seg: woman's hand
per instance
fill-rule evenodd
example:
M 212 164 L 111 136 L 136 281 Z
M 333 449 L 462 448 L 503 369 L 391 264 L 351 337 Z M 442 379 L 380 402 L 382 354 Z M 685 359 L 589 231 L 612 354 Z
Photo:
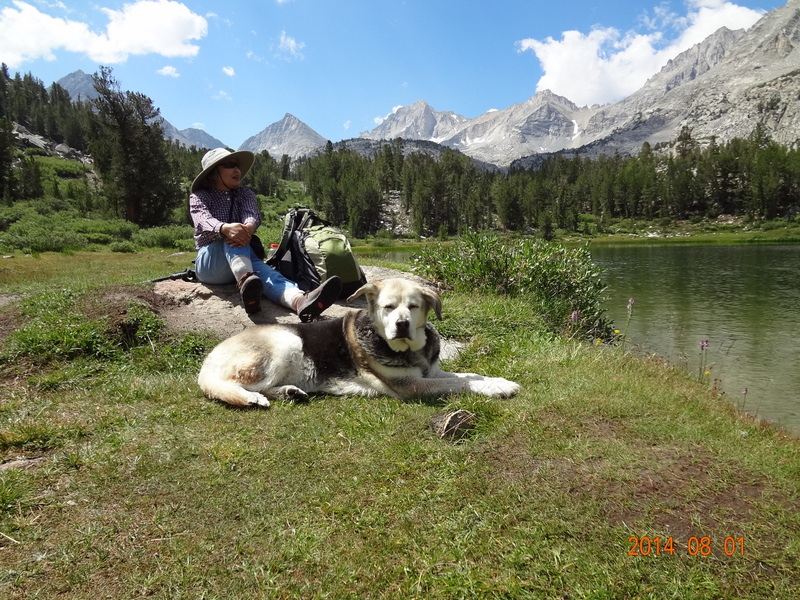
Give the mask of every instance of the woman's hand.
M 228 244 L 234 247 L 244 247 L 249 245 L 252 235 L 252 225 L 239 223 L 226 223 L 220 228 L 220 232 L 224 235 Z

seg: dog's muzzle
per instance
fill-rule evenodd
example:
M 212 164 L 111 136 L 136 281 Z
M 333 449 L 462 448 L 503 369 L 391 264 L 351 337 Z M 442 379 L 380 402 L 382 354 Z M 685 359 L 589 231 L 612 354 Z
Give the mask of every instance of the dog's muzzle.
M 395 332 L 394 339 L 400 339 L 409 338 L 410 336 L 411 328 L 410 321 L 406 320 L 402 320 L 395 323 Z

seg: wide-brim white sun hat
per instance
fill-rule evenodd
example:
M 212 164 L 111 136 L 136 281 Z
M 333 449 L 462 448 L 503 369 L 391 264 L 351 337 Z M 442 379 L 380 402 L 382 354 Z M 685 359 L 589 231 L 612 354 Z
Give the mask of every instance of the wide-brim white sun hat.
M 189 191 L 194 193 L 206 176 L 222 162 L 228 160 L 232 160 L 238 162 L 241 175 L 243 179 L 254 163 L 255 156 L 251 151 L 241 150 L 233 152 L 225 148 L 217 148 L 207 152 L 203 157 L 201 161 L 202 171 L 194 180 Z

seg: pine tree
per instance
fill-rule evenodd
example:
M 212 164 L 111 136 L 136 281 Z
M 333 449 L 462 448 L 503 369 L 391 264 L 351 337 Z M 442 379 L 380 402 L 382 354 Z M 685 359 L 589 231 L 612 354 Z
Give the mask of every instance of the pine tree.
M 104 179 L 104 189 L 113 206 L 125 219 L 143 226 L 162 225 L 181 201 L 178 181 L 168 156 L 167 145 L 163 136 L 158 109 L 154 108 L 151 100 L 142 94 L 121 91 L 109 68 L 101 67 L 100 73 L 93 76 L 95 89 L 100 96 L 93 101 L 98 113 L 98 130 L 92 144 L 92 151 Z
M 11 123 L 8 119 L 0 118 L 0 200 L 4 204 L 10 205 L 15 197 L 16 191 L 16 183 L 13 170 L 13 164 L 15 153 L 15 140 Z

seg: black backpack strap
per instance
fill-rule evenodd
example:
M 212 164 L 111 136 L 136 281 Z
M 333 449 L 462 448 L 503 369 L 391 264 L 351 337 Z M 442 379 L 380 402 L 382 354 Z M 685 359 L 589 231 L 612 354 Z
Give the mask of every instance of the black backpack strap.
M 297 225 L 297 230 L 303 230 L 310 225 L 311 221 L 317 218 L 315 213 L 311 210 L 307 209 L 304 213 L 300 222 L 298 226 Z
M 278 247 L 271 257 L 267 260 L 267 264 L 275 269 L 279 269 L 280 262 L 283 257 L 290 247 L 291 238 L 294 232 L 297 228 L 297 213 L 295 209 L 291 209 L 284 217 L 284 226 L 281 239 Z

